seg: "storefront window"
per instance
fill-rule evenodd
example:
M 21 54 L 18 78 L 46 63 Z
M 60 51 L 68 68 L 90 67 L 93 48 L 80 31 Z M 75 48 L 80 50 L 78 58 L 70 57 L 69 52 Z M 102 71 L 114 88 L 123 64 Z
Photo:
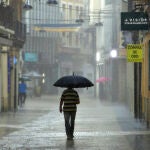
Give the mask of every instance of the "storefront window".
M 112 4 L 112 0 L 105 0 L 105 5 L 109 5 Z

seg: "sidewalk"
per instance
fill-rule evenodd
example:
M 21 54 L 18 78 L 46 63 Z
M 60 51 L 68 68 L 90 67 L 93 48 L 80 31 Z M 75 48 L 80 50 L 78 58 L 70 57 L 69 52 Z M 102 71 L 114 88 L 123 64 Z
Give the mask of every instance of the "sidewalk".
M 98 100 L 93 98 L 85 97 L 81 94 L 81 103 L 78 107 L 78 110 L 76 118 L 75 135 L 74 140 L 70 141 L 66 140 L 64 125 L 63 114 L 60 114 L 58 110 L 59 106 L 59 96 L 44 96 L 36 98 L 27 99 L 25 106 L 16 113 L 11 113 L 1 114 L 0 127 L 0 134 L 2 130 L 6 133 L 1 134 L 0 143 L 0 150 L 150 150 L 150 131 L 146 129 L 144 125 L 141 124 L 133 118 L 128 110 L 124 106 L 117 104 L 103 103 Z

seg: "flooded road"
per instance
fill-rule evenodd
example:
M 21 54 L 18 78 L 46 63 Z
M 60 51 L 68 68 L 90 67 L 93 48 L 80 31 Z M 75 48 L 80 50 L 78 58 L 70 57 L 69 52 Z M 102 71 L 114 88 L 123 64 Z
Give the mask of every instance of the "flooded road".
M 15 113 L 4 113 L 0 114 L 1 119 L 0 122 L 0 149 L 3 150 L 117 150 L 150 150 L 150 130 L 146 129 L 145 125 L 135 120 L 125 106 L 121 104 L 112 103 L 106 102 L 100 102 L 99 100 L 92 97 L 86 97 L 81 94 L 81 103 L 78 107 L 77 116 L 76 115 L 75 135 L 74 140 L 67 140 L 65 133 L 65 129 L 64 125 L 63 114 L 59 114 L 59 96 L 44 96 L 30 99 L 28 98 L 25 105 L 21 108 L 19 108 L 19 111 Z

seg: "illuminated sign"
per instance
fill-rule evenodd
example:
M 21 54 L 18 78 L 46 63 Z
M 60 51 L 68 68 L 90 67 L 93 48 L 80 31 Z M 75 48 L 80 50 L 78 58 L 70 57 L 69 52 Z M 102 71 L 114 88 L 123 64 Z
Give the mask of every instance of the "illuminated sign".
M 38 60 L 38 55 L 35 53 L 30 52 L 26 52 L 24 56 L 24 61 L 29 62 L 37 62 Z

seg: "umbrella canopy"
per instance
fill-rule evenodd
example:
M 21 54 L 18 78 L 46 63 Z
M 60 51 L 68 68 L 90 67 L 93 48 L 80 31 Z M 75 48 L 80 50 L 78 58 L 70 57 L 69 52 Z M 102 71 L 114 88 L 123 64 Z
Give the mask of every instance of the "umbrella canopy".
M 95 85 L 91 82 L 91 81 L 86 78 L 82 76 L 76 75 L 71 75 L 67 76 L 64 76 L 57 80 L 53 85 L 57 87 L 65 87 L 80 88 L 91 87 Z
M 100 77 L 100 78 L 96 80 L 96 82 L 101 83 L 102 83 L 106 82 L 110 80 L 108 77 Z

